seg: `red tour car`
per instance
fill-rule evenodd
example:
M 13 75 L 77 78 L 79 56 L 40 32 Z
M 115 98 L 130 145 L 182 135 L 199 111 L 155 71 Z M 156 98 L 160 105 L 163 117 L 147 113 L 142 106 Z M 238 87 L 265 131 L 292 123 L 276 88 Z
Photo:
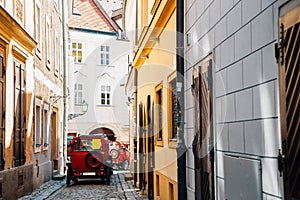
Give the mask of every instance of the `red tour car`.
M 72 179 L 76 184 L 79 178 L 89 178 L 93 177 L 100 178 L 110 185 L 110 177 L 112 173 L 112 159 L 109 153 L 109 141 L 105 135 L 101 134 L 94 134 L 92 135 L 81 135 L 77 137 L 72 138 L 69 144 L 70 160 L 67 164 L 68 168 L 67 175 L 67 186 L 69 186 Z

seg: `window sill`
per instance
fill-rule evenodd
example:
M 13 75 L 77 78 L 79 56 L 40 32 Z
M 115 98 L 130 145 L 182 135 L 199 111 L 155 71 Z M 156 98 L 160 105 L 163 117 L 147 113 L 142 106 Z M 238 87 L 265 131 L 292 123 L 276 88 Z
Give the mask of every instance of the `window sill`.
M 108 64 L 109 65 L 103 64 L 98 64 L 95 66 L 106 67 L 115 67 L 115 66 Z
M 168 147 L 171 149 L 176 149 L 177 147 L 177 139 L 169 139 L 169 142 Z
M 75 62 L 74 60 L 74 64 L 79 65 L 85 65 L 85 63 L 81 62 Z
M 100 104 L 96 105 L 96 107 L 115 107 L 112 105 L 98 105 Z
M 163 147 L 163 140 L 160 138 L 156 138 L 156 140 L 155 145 L 158 146 Z

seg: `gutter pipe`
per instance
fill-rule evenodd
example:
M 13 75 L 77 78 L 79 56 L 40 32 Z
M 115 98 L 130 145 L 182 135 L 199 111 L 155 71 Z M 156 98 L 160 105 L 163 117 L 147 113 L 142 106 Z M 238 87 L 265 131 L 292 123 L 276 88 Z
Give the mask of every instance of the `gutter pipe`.
M 184 39 L 183 35 L 184 27 L 184 0 L 176 0 L 176 58 L 176 66 L 177 74 L 176 78 L 177 86 L 176 85 L 177 91 L 177 116 L 178 114 L 177 121 L 178 119 L 177 126 L 178 124 L 177 131 L 177 165 L 178 169 L 177 173 L 178 183 L 178 199 L 183 200 L 187 200 L 186 176 L 186 147 L 184 139 L 184 81 Z
M 62 20 L 63 40 L 63 98 L 64 96 L 63 101 L 63 152 L 64 164 L 64 168 L 66 168 L 67 158 L 67 119 L 68 115 L 67 108 L 67 98 L 68 94 L 67 85 L 67 56 L 66 52 L 67 50 L 66 35 L 66 17 L 69 16 L 64 13 L 66 12 L 65 5 L 67 1 L 68 0 L 62 0 Z

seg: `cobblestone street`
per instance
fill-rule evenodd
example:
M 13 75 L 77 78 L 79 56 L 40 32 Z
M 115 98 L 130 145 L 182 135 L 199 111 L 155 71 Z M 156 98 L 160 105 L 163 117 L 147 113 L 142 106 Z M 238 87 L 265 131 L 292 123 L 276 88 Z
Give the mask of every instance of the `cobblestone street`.
M 94 180 L 81 180 L 78 184 L 74 184 L 67 188 L 64 181 L 56 181 L 52 180 L 44 184 L 38 189 L 31 194 L 18 199 L 21 200 L 43 200 L 45 199 L 52 200 L 61 199 L 59 200 L 80 199 L 85 199 L 94 200 L 98 199 L 109 200 L 119 200 L 123 199 L 134 200 L 140 200 L 147 199 L 146 197 L 142 196 L 139 190 L 133 187 L 132 180 L 126 180 L 124 173 L 120 173 L 112 175 L 111 180 L 111 185 L 106 185 L 100 181 Z

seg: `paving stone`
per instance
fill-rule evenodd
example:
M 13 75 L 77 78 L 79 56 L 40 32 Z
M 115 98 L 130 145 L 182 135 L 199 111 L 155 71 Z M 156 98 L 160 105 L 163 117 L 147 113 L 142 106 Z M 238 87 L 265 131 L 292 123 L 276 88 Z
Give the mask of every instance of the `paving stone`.
M 94 181 L 90 181 L 88 182 L 84 181 L 80 181 L 79 184 L 75 184 L 68 187 L 65 186 L 65 180 L 59 180 L 61 181 L 53 180 L 49 181 L 45 183 L 29 195 L 24 196 L 18 199 L 23 200 L 44 200 L 46 199 L 51 200 L 58 199 L 62 200 L 73 199 L 78 199 L 97 200 L 101 199 L 110 200 L 120 200 L 124 199 L 141 200 L 148 199 L 140 194 L 138 189 L 133 187 L 133 181 L 131 180 L 126 181 L 125 177 L 128 175 L 122 174 L 114 174 L 111 178 L 111 185 L 105 185 L 101 183 Z

